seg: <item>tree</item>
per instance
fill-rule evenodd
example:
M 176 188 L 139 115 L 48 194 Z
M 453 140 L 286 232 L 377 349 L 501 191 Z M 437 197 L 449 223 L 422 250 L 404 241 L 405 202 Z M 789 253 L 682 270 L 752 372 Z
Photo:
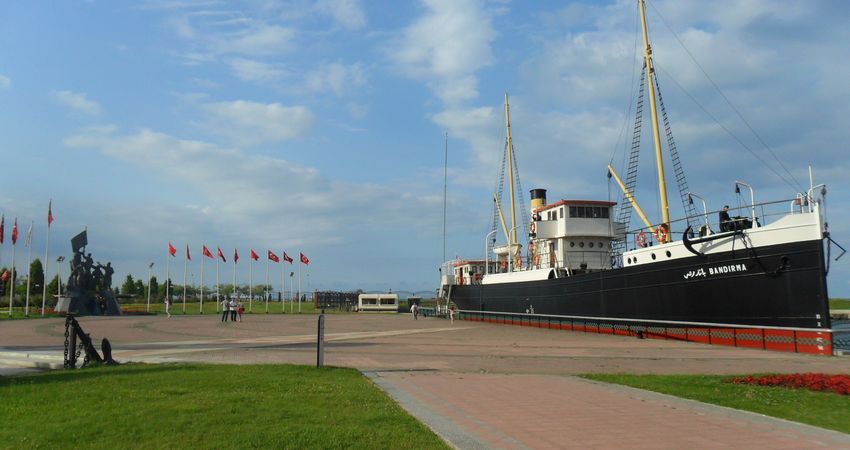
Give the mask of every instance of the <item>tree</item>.
M 142 280 L 138 278 L 135 282 L 134 292 L 135 291 L 136 296 L 142 296 L 146 293 L 144 284 Z
M 32 278 L 31 287 L 31 294 L 35 293 L 40 296 L 42 294 L 42 290 L 44 281 L 44 273 L 43 266 L 39 258 L 34 259 L 30 266 L 30 273 Z
M 172 279 L 167 279 L 159 288 L 160 295 L 159 297 L 164 300 L 166 296 L 167 283 L 171 285 L 168 287 L 169 293 L 169 294 L 173 296 L 175 294 L 174 290 L 174 286 L 171 280 Z
M 57 301 L 56 297 L 58 294 L 58 286 L 59 280 L 58 275 L 55 275 L 52 280 L 48 283 L 47 288 L 47 294 L 46 307 L 55 308 Z
M 150 279 L 149 290 L 150 288 L 150 293 L 152 300 L 154 300 L 158 301 L 160 297 L 159 296 L 159 291 L 160 289 L 159 284 L 156 277 L 154 276 Z
M 131 274 L 127 274 L 124 282 L 121 288 L 121 294 L 126 295 L 131 295 L 129 296 L 135 295 L 135 284 L 133 278 Z

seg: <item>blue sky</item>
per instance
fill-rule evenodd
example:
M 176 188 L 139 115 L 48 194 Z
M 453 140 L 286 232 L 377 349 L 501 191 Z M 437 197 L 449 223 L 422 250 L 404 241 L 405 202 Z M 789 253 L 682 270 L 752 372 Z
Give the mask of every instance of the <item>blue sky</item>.
M 527 2 L 438 0 L 398 2 L 343 0 L 246 2 L 153 0 L 145 2 L 8 2 L 0 8 L 0 180 L 0 207 L 8 219 L 35 220 L 34 254 L 42 255 L 47 201 L 53 197 L 55 221 L 50 255 L 69 254 L 69 238 L 87 226 L 94 258 L 113 262 L 118 280 L 128 273 L 146 277 L 148 262 L 155 261 L 158 278 L 163 279 L 167 241 L 192 248 L 194 260 L 189 269 L 197 283 L 201 245 L 240 251 L 239 280 L 246 282 L 248 249 L 310 255 L 310 287 L 322 289 L 387 289 L 415 291 L 435 288 L 442 251 L 443 134 L 449 132 L 448 256 L 481 257 L 504 135 L 501 103 L 505 90 L 511 94 L 513 135 L 524 188 L 547 187 L 550 198 L 608 199 L 609 187 L 604 168 L 613 155 L 619 161 L 635 62 L 635 2 Z M 795 191 L 776 174 L 787 175 L 717 93 L 672 34 L 668 25 L 801 185 L 807 184 L 807 165 L 813 165 L 816 181 L 829 184 L 829 225 L 836 240 L 850 245 L 847 142 L 849 109 L 850 10 L 844 2 L 731 1 L 654 1 L 647 10 L 662 90 L 691 189 L 705 196 L 713 210 L 736 201 L 731 184 L 738 178 L 755 186 L 758 200 L 793 197 Z M 651 161 L 643 161 L 638 194 L 649 214 L 657 217 Z M 832 296 L 850 296 L 849 257 L 833 265 L 829 281 Z M 705 113 L 703 108 L 773 167 L 763 165 Z M 182 259 L 172 260 L 172 278 L 181 282 Z M 25 259 L 25 247 L 18 245 L 18 263 Z M 12 258 L 7 240 L 2 262 Z

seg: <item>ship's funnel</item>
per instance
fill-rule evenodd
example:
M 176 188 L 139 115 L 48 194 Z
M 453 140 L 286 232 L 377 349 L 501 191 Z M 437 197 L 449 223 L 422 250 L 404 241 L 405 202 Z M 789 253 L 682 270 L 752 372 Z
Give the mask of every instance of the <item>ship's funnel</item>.
M 546 189 L 530 189 L 531 201 L 531 212 L 532 214 L 539 208 L 546 205 Z

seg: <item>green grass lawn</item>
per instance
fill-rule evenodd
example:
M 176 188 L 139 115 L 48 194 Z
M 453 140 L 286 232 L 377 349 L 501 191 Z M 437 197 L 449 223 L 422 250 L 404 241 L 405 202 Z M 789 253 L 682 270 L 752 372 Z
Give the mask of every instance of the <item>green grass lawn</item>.
M 594 380 L 624 385 L 733 408 L 749 411 L 838 431 L 850 434 L 850 397 L 832 393 L 816 392 L 775 387 L 740 385 L 723 382 L 728 376 L 680 375 L 629 375 L 607 374 L 587 374 L 582 377 Z
M 12 314 L 11 316 L 9 315 L 8 304 L 4 307 L 0 307 L 0 320 L 35 318 L 41 318 L 40 309 L 40 305 L 39 303 L 38 308 L 30 307 L 29 316 L 25 316 L 23 307 L 13 307 Z M 59 314 L 49 312 L 44 315 L 45 318 L 54 317 L 63 317 Z
M 830 299 L 829 306 L 830 310 L 843 309 L 850 309 L 850 299 L 845 299 L 838 298 L 834 299 Z
M 73 371 L 60 371 L 0 379 L 0 448 L 74 447 L 79 448 L 352 448 L 377 449 L 402 448 L 448 448 L 440 438 L 406 412 L 356 370 L 285 365 L 132 365 L 92 368 Z

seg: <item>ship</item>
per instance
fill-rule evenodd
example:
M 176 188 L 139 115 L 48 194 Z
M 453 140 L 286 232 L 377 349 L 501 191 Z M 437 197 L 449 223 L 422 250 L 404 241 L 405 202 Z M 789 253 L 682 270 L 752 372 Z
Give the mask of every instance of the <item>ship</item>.
M 466 320 L 720 344 L 827 355 L 832 355 L 832 334 L 828 303 L 827 278 L 831 240 L 825 218 L 826 185 L 815 184 L 810 167 L 808 191 L 789 194 L 787 198 L 757 202 L 754 187 L 741 180 L 729 184 L 746 201 L 734 207 L 710 211 L 704 201 L 702 211 L 697 211 L 695 201 L 703 198 L 682 186 L 684 175 L 670 133 L 666 113 L 661 102 L 665 133 L 660 133 L 658 103 L 660 98 L 648 35 L 644 0 L 638 0 L 644 47 L 641 97 L 646 86 L 657 169 L 661 221 L 651 222 L 635 198 L 636 151 L 633 147 L 625 182 L 609 164 L 608 175 L 622 191 L 622 201 L 566 199 L 548 202 L 546 189 L 530 189 L 530 208 L 520 207 L 531 220 L 517 225 L 515 159 L 510 126 L 510 109 L 507 93 L 504 102 L 506 137 L 503 159 L 509 202 L 502 202 L 494 192 L 495 226 L 485 238 L 485 259 L 456 259 L 442 263 L 438 295 Z M 662 141 L 666 138 L 673 165 L 686 217 L 670 220 Z M 639 226 L 629 227 L 632 211 L 640 218 Z M 504 244 L 495 245 L 497 233 L 504 237 Z M 640 119 L 636 118 L 636 135 L 639 142 Z

